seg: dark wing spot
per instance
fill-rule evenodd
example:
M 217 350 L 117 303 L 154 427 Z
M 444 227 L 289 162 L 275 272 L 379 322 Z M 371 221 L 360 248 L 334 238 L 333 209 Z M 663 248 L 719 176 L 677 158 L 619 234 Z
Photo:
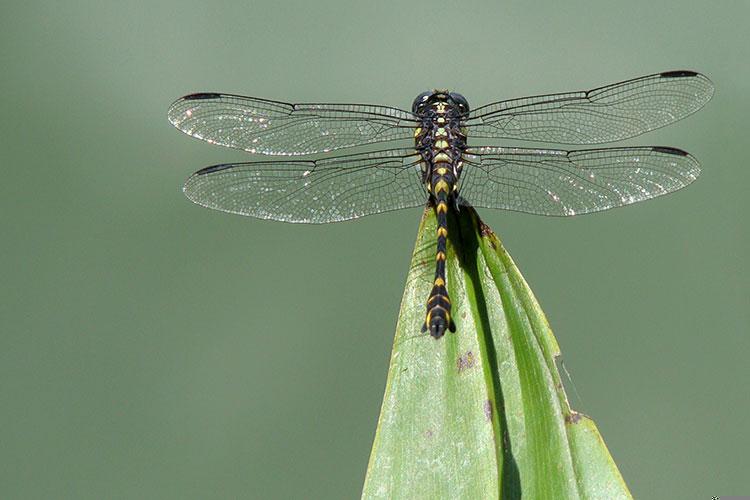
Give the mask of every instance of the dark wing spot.
M 693 77 L 698 75 L 698 73 L 693 71 L 687 70 L 678 70 L 674 71 L 663 72 L 659 75 L 662 77 L 668 78 L 689 77 Z
M 668 147 L 664 146 L 655 146 L 651 148 L 653 152 L 658 152 L 667 154 L 671 154 L 681 156 L 686 156 L 690 155 L 685 151 L 677 148 Z
M 213 99 L 221 98 L 221 94 L 217 93 L 194 93 L 196 94 L 191 94 L 183 97 L 183 100 L 194 100 Z
M 215 165 L 203 168 L 195 173 L 195 175 L 203 175 L 212 173 L 220 171 L 229 168 L 233 166 L 232 164 L 218 164 L 220 165 Z

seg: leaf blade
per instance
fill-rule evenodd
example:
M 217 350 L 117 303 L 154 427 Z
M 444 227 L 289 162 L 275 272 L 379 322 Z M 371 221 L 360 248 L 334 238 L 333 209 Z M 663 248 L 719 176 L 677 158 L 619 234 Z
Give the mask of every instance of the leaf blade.
M 398 322 L 384 399 L 361 498 L 599 498 L 604 491 L 608 498 L 632 498 L 592 421 L 570 409 L 555 362 L 560 349 L 531 290 L 496 236 L 479 219 L 474 209 L 462 207 L 460 213 L 449 216 L 448 287 L 458 332 L 437 340 L 419 332 L 424 316 L 424 301 L 430 290 L 434 263 L 435 219 L 433 211 L 427 208 L 421 221 Z

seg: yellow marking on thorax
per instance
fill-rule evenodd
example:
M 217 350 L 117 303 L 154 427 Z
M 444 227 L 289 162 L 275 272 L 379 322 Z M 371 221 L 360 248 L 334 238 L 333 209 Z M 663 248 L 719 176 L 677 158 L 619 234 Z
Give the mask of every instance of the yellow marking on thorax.
M 448 135 L 445 129 L 446 128 L 440 127 L 436 129 L 435 136 L 439 138 L 446 137 Z
M 446 153 L 445 152 L 441 152 L 434 156 L 434 163 L 446 163 L 451 161 L 451 157 Z
M 421 127 L 417 127 L 415 130 L 414 135 L 415 138 L 419 137 L 419 134 L 420 136 L 422 132 L 422 128 Z
M 443 192 L 447 192 L 449 187 L 447 182 L 443 179 L 442 179 L 435 183 L 434 189 L 436 193 Z
M 436 121 L 438 124 L 442 124 L 446 123 L 446 119 L 445 118 L 441 116 L 436 119 Z
M 435 148 L 444 149 L 448 149 L 449 146 L 447 141 L 443 139 L 441 139 L 436 141 L 434 146 Z

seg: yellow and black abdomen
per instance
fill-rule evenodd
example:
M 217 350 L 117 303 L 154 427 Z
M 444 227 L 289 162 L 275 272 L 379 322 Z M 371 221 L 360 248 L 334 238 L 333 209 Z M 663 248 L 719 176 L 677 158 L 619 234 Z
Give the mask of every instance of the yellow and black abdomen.
M 454 196 L 456 181 L 449 156 L 442 152 L 435 155 L 429 189 L 435 206 L 437 223 L 437 244 L 435 277 L 430 295 L 427 302 L 427 311 L 423 331 L 429 331 L 433 337 L 438 338 L 442 336 L 446 330 L 455 331 L 455 324 L 451 316 L 451 304 L 446 285 L 446 262 L 448 229 L 447 214 L 450 206 L 455 203 Z

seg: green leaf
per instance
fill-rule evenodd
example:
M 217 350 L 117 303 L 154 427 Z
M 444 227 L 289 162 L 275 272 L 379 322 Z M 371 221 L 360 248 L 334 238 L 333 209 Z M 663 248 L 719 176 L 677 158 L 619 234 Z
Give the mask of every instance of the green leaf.
M 433 210 L 427 209 L 422 219 L 401 306 L 383 403 L 361 498 L 575 499 L 632 498 L 593 421 L 570 409 L 555 362 L 560 350 L 547 321 L 529 287 L 495 234 L 482 223 L 473 209 L 462 207 L 460 213 L 449 216 L 448 285 L 457 331 L 436 340 L 420 331 L 434 271 L 436 222 Z

